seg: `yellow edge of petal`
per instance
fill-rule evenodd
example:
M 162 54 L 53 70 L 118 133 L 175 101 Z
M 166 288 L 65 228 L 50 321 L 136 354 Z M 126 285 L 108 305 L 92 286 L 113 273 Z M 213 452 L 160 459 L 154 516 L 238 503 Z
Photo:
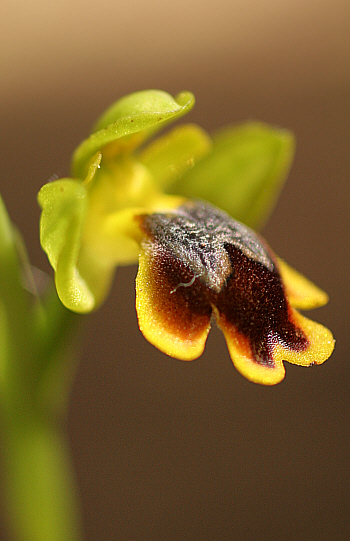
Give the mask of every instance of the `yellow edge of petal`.
M 285 376 L 285 370 L 282 361 L 275 361 L 275 366 L 271 367 L 260 365 L 254 361 L 249 353 L 245 354 L 242 353 L 241 348 L 238 348 L 231 339 L 227 341 L 228 349 L 233 363 L 236 369 L 245 377 L 252 382 L 264 385 L 274 385 L 282 381 Z
M 328 296 L 325 292 L 315 285 L 301 274 L 295 270 L 282 260 L 278 258 L 278 266 L 285 289 L 288 300 L 293 307 L 298 309 L 305 310 L 311 309 L 323 306 L 328 303 Z
M 157 311 L 152 294 L 152 288 L 148 280 L 148 258 L 143 252 L 140 256 L 138 273 L 136 279 L 136 307 L 139 326 L 142 333 L 147 340 L 165 354 L 178 359 L 186 361 L 190 361 L 199 357 L 203 352 L 208 334 L 210 329 L 210 323 L 199 336 L 197 333 L 195 340 L 185 339 L 167 331 L 164 325 L 164 319 L 161 313 Z
M 309 345 L 305 351 L 295 351 L 287 349 L 280 345 L 275 346 L 273 354 L 274 358 L 277 362 L 288 361 L 288 362 L 302 366 L 309 366 L 315 364 L 321 364 L 329 358 L 334 350 L 335 342 L 331 331 L 322 325 L 309 319 L 293 310 L 293 318 L 297 326 L 303 330 L 309 342 Z
M 216 308 L 213 307 L 217 323 L 224 334 L 231 359 L 236 369 L 247 379 L 255 383 L 265 385 L 274 385 L 282 381 L 285 375 L 285 370 L 281 360 L 277 360 L 274 367 L 264 366 L 253 360 L 251 349 L 248 339 L 227 323 L 224 318 L 220 316 Z

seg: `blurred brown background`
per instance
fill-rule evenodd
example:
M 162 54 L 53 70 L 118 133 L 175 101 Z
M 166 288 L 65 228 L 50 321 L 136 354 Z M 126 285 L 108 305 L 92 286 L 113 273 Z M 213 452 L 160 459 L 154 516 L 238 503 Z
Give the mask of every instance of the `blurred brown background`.
M 1 49 L 1 191 L 12 217 L 25 236 L 33 264 L 50 272 L 38 241 L 37 190 L 53 175 L 67 175 L 71 151 L 86 134 L 96 117 L 116 98 L 138 89 L 159 88 L 175 93 L 184 89 L 194 91 L 198 103 L 187 119 L 211 130 L 221 125 L 248 119 L 261 120 L 293 130 L 297 137 L 297 155 L 287 184 L 264 234 L 277 253 L 330 293 L 330 304 L 310 316 L 332 328 L 337 340 L 336 352 L 324 366 L 307 369 L 287 365 L 286 381 L 273 388 L 260 387 L 243 379 L 232 366 L 222 335 L 213 328 L 203 357 L 189 364 L 167 358 L 146 342 L 138 330 L 134 306 L 134 269 L 119 269 L 111 297 L 100 311 L 91 316 L 72 397 L 68 425 L 80 489 L 87 541 L 144 541 L 350 540 L 349 459 L 349 264 L 350 12 L 348 0 L 251 0 L 183 1 L 168 3 L 157 0 L 44 2 L 34 0 L 2 4 L 0 41 Z

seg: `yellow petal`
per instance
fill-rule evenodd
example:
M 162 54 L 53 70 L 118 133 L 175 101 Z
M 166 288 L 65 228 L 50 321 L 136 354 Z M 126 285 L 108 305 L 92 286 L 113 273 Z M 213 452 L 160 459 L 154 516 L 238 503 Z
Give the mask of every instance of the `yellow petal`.
M 278 259 L 277 261 L 279 270 L 285 289 L 287 297 L 291 305 L 295 308 L 303 310 L 311 309 L 323 306 L 328 303 L 328 295 L 306 278 L 295 270 L 282 260 Z

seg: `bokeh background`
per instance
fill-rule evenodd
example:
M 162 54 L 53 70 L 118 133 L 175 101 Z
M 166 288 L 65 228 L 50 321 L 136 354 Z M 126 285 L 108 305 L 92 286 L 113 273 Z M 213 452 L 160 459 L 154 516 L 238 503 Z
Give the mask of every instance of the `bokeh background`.
M 350 6 L 348 0 L 222 0 L 165 2 L 157 0 L 42 2 L 41 0 L 5 2 L 0 7 L 1 191 L 13 220 L 23 232 L 34 265 L 51 273 L 38 241 L 37 190 L 53 175 L 67 175 L 71 151 L 85 135 L 96 117 L 117 97 L 143 88 L 161 88 L 173 94 L 186 89 L 196 93 L 197 106 L 184 121 L 197 122 L 208 130 L 247 119 L 256 119 L 293 130 L 297 138 L 297 152 L 292 171 L 274 212 L 263 233 L 277 253 L 330 293 L 330 304 L 311 316 L 333 329 L 337 341 L 336 352 L 324 366 L 307 369 L 287 365 L 286 381 L 273 388 L 260 387 L 245 380 L 233 369 L 222 335 L 213 328 L 203 357 L 189 364 L 167 358 L 146 342 L 138 330 L 134 306 L 134 279 L 137 268 L 119 269 L 109 301 L 89 319 L 69 412 L 68 429 L 76 467 L 87 541 L 224 541 L 266 540 L 333 541 L 350 539 L 349 390 L 349 280 Z M 0 537 L 7 540 L 4 528 L 0 526 Z

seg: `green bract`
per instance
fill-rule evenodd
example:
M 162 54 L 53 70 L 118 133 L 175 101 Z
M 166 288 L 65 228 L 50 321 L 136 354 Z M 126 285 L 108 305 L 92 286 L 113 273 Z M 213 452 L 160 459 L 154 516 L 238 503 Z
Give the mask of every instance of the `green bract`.
M 182 92 L 174 98 L 162 91 L 150 90 L 135 93 L 120 99 L 105 112 L 97 122 L 91 135 L 79 145 L 73 155 L 72 166 L 72 178 L 58 180 L 45 185 L 39 192 L 39 203 L 42 208 L 41 225 L 41 243 L 54 269 L 57 291 L 64 305 L 73 311 L 88 312 L 100 305 L 107 295 L 116 265 L 134 264 L 138 260 L 141 235 L 135 216 L 175 208 L 187 197 L 203 198 L 219 206 L 250 226 L 260 223 L 270 210 L 291 163 L 294 145 L 291 133 L 260 124 L 250 123 L 223 130 L 212 139 L 198 126 L 191 124 L 177 127 L 138 152 L 138 147 L 170 122 L 189 112 L 194 104 L 194 96 L 188 92 Z

